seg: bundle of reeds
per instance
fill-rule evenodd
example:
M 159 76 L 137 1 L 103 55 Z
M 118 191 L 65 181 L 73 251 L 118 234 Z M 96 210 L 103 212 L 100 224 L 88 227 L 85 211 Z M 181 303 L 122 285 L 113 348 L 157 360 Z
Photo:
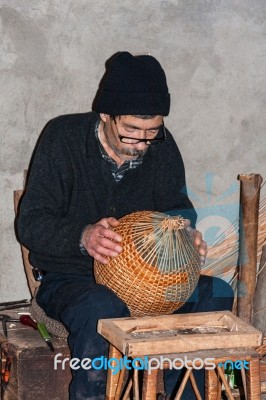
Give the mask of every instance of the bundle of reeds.
M 201 271 L 202 274 L 221 277 L 231 283 L 235 287 L 234 283 L 237 277 L 237 266 L 239 254 L 239 218 L 237 218 L 227 230 L 221 234 L 219 236 L 209 247 L 206 262 Z M 260 261 L 263 247 L 266 243 L 266 197 L 262 197 L 260 201 L 258 225 L 257 257 L 258 266 Z

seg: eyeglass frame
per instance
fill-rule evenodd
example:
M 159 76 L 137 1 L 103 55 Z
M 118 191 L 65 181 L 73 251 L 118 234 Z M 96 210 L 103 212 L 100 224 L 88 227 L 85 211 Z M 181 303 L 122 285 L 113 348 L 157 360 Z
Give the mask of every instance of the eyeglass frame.
M 116 121 L 116 117 L 115 116 L 111 116 L 111 117 L 114 121 L 117 131 L 119 139 L 122 143 L 131 144 L 136 144 L 142 142 L 143 142 L 147 145 L 154 145 L 162 143 L 167 137 L 166 129 L 163 121 L 158 130 L 157 136 L 161 128 L 163 131 L 163 137 L 159 138 L 149 139 L 141 139 L 124 136 L 119 133 Z M 134 143 L 123 142 L 123 139 L 136 140 L 136 142 Z

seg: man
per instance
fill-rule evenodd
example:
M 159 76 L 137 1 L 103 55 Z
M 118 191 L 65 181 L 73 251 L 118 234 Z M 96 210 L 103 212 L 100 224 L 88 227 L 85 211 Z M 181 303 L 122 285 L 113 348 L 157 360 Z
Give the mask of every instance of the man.
M 192 228 L 188 228 L 193 236 L 194 243 L 204 261 L 206 254 L 206 245 L 199 232 L 195 230 L 196 214 L 187 195 L 183 161 L 173 138 L 164 126 L 164 117 L 169 114 L 170 101 L 165 74 L 158 61 L 150 56 L 133 56 L 127 52 L 121 52 L 111 58 L 94 103 L 94 112 L 62 116 L 51 121 L 46 127 L 35 152 L 18 220 L 18 229 L 20 240 L 30 251 L 30 262 L 42 270 L 43 278 L 36 300 L 49 316 L 63 322 L 69 331 L 69 344 L 72 356 L 81 359 L 108 356 L 108 344 L 96 331 L 97 319 L 128 316 L 129 312 L 126 306 L 112 291 L 95 283 L 93 275 L 93 259 L 106 264 L 108 256 L 116 257 L 123 249 L 122 237 L 111 229 L 120 224 L 117 219 L 134 211 L 151 210 L 180 214 L 191 221 Z M 191 299 L 179 312 L 188 312 L 230 309 L 232 304 L 232 290 L 224 281 L 203 276 Z M 104 399 L 106 378 L 106 371 L 87 370 L 73 370 L 73 378 L 70 388 L 70 400 Z M 168 393 L 173 390 L 174 381 L 169 378 L 165 382 Z M 188 398 L 194 398 L 190 393 Z

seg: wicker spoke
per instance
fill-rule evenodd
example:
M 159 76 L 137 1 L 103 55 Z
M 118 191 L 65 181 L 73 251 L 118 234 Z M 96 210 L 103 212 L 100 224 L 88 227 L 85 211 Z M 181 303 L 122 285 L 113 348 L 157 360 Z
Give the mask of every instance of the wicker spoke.
M 131 378 L 128 383 L 123 397 L 122 400 L 127 400 L 128 398 L 133 385 L 132 380 Z
M 191 383 L 197 400 L 202 400 L 202 398 L 199 391 L 198 386 L 197 386 L 195 378 L 192 370 L 191 369 L 190 377 Z
M 111 400 L 115 399 L 115 395 L 117 391 L 117 386 L 120 374 L 113 374 L 111 369 L 109 368 L 108 367 L 107 378 L 107 385 L 106 389 L 107 399 Z M 120 359 L 122 356 L 121 352 L 114 347 L 115 346 L 110 345 L 109 352 L 109 358 L 115 358 Z M 111 363 L 114 364 L 114 361 Z
M 192 371 L 191 369 L 187 369 L 183 379 L 177 393 L 175 399 L 173 400 L 180 400 L 186 385 L 190 375 Z
M 230 387 L 228 383 L 224 374 L 224 372 L 221 367 L 220 368 L 217 364 L 217 370 L 219 374 L 219 376 L 220 376 L 223 383 L 226 391 L 229 398 L 229 400 L 234 400 L 234 396 L 233 398 Z

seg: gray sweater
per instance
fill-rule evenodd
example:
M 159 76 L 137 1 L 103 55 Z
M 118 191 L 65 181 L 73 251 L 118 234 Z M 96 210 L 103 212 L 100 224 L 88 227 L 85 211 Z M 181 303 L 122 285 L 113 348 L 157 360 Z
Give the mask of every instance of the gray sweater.
M 185 174 L 182 158 L 171 134 L 167 131 L 167 138 L 163 143 L 149 147 L 140 166 L 126 172 L 122 180 L 116 184 L 111 172 L 109 163 L 102 158 L 95 135 L 95 125 L 100 117 L 96 112 L 61 116 L 52 120 L 46 125 L 34 152 L 24 196 L 21 203 L 17 224 L 19 239 L 30 251 L 30 262 L 45 271 L 68 273 L 92 274 L 93 259 L 89 256 L 81 254 L 79 246 L 82 231 L 87 224 L 93 224 L 102 218 L 112 216 L 118 218 L 135 211 L 147 210 L 168 211 L 188 217 L 195 226 L 196 214 L 186 193 Z

